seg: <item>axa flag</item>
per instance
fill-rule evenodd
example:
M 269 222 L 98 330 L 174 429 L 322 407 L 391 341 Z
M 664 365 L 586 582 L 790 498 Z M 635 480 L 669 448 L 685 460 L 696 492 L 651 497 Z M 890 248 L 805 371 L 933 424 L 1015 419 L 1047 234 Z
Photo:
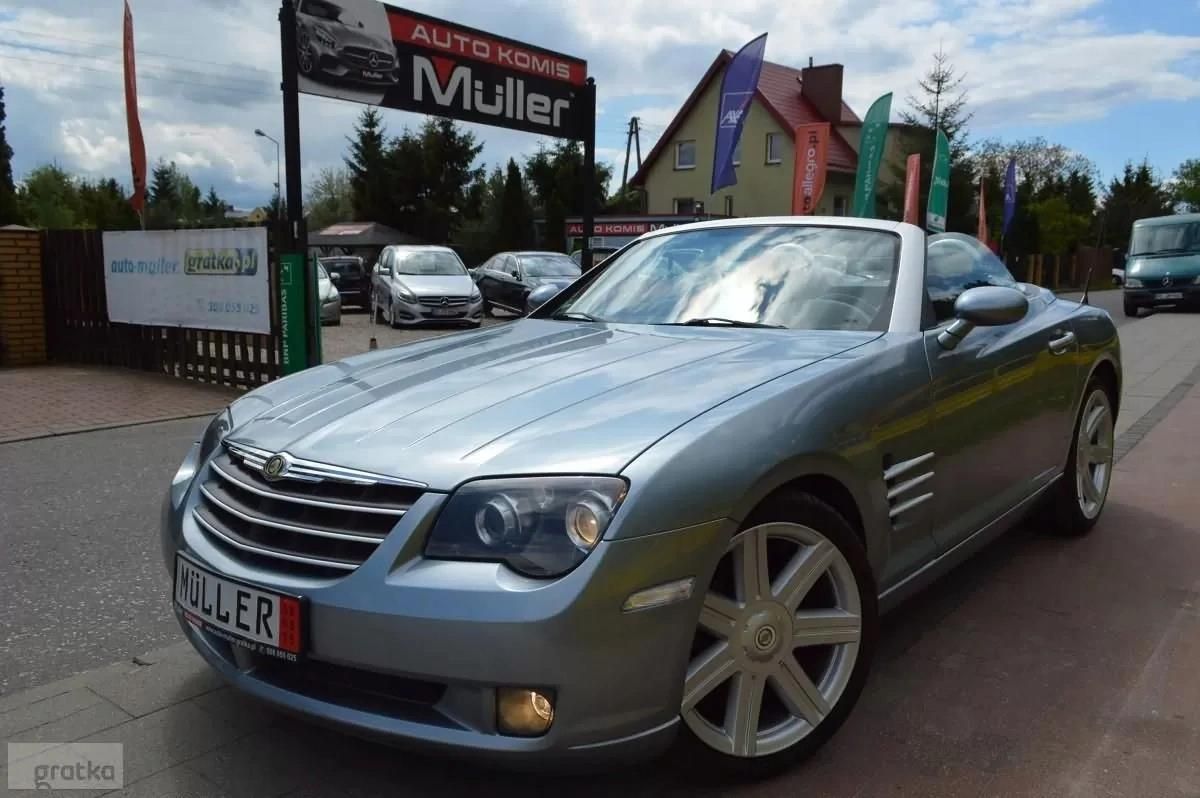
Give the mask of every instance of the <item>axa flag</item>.
M 733 162 L 733 156 L 743 128 L 746 115 L 757 87 L 764 57 L 767 35 L 764 33 L 741 48 L 727 66 L 722 80 L 714 152 L 711 188 L 710 193 L 715 193 L 721 188 L 736 184 L 736 174 Z
M 904 194 L 903 221 L 910 224 L 918 225 L 918 214 L 920 171 L 920 153 L 909 154 L 906 163 L 906 174 Z
M 871 218 L 875 217 L 876 195 L 876 186 L 879 170 L 885 147 L 889 124 L 892 93 L 889 92 L 876 100 L 870 108 L 863 122 L 858 158 L 858 167 L 854 195 L 853 216 Z
M 942 129 L 937 129 L 935 151 L 932 170 L 926 218 L 926 227 L 929 232 L 936 233 L 945 232 L 948 209 L 949 180 L 950 176 L 949 145 L 948 139 Z
M 124 57 L 124 82 L 127 122 L 133 190 L 130 202 L 135 212 L 141 215 L 144 205 L 146 185 L 146 157 L 144 141 L 139 117 L 136 84 L 132 14 L 127 1 L 124 5 L 123 53 Z
M 826 179 L 827 152 L 831 126 L 827 123 L 814 123 L 797 126 L 794 131 L 794 138 L 796 154 L 793 186 L 792 215 L 808 215 L 814 213 L 822 195 Z
M 1003 214 L 1002 235 L 1006 235 L 1015 213 L 1016 205 L 1016 159 L 1011 157 L 1006 169 L 1004 189 L 1004 203 Z

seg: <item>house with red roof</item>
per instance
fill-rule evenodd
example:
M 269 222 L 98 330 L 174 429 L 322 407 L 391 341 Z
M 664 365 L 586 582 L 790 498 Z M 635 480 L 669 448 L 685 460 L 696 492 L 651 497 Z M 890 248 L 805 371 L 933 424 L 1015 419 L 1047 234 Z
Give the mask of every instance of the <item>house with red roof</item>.
M 862 120 L 842 99 L 843 65 L 826 64 L 799 69 L 764 61 L 757 89 L 746 117 L 735 160 L 737 183 L 710 195 L 721 78 L 734 53 L 722 50 L 673 119 L 630 182 L 645 192 L 644 209 L 651 214 L 692 214 L 702 202 L 704 213 L 731 216 L 790 215 L 795 158 L 793 132 L 798 124 L 826 121 L 831 123 L 826 186 L 817 211 L 821 216 L 850 214 Z M 890 135 L 879 180 L 889 180 L 894 170 L 890 164 L 904 161 L 902 136 Z

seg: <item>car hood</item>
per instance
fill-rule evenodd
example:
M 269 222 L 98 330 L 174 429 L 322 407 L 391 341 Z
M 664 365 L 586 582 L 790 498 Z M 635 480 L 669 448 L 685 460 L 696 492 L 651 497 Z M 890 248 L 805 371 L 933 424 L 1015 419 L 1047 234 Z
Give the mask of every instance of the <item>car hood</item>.
M 384 54 L 394 54 L 394 45 L 390 38 L 373 32 L 368 29 L 357 27 L 357 20 L 350 20 L 350 24 L 320 20 L 315 22 L 331 34 L 339 47 L 356 46 L 378 51 Z
M 466 296 L 471 293 L 474 283 L 469 275 L 464 273 L 460 275 L 398 275 L 399 281 L 409 290 L 417 296 L 442 296 L 449 295 Z
M 465 480 L 486 475 L 573 473 L 615 474 L 656 441 L 698 415 L 762 383 L 826 358 L 839 356 L 878 337 L 879 333 L 782 331 L 589 324 L 527 319 L 509 324 L 375 352 L 309 370 L 254 391 L 235 404 L 231 440 L 316 461 L 416 480 L 446 491 Z
M 1143 280 L 1161 279 L 1169 273 L 1176 284 L 1189 281 L 1200 275 L 1200 254 L 1188 253 L 1184 254 L 1149 257 L 1134 257 L 1129 260 L 1126 269 L 1127 276 Z

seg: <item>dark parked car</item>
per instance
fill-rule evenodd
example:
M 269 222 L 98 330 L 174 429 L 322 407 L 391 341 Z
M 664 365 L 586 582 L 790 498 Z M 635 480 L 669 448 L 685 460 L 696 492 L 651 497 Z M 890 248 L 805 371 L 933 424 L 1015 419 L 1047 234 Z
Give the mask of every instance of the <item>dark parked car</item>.
M 617 251 L 617 247 L 600 246 L 592 248 L 593 256 L 593 265 L 598 265 L 605 259 Z M 573 261 L 579 266 L 582 262 L 582 250 L 576 250 L 569 255 Z
M 343 305 L 348 304 L 366 308 L 369 303 L 371 284 L 371 276 L 361 257 L 353 256 L 337 256 L 318 259 L 326 270 L 337 289 Z
M 1169 306 L 1200 308 L 1200 214 L 1180 214 L 1171 216 L 1142 219 L 1134 223 L 1125 271 L 1122 275 L 1124 288 L 1124 312 L 1126 316 L 1136 316 L 1142 308 Z
M 484 312 L 490 314 L 493 306 L 523 316 L 528 310 L 527 299 L 531 291 L 549 285 L 562 288 L 574 281 L 581 273 L 579 265 L 570 257 L 562 253 L 535 251 L 498 253 L 475 270 L 475 278 L 484 299 Z

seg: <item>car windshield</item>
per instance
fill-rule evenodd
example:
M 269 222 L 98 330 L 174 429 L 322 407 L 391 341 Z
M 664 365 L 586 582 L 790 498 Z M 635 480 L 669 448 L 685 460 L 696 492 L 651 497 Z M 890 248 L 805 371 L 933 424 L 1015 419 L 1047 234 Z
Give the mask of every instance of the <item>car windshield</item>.
M 329 272 L 336 273 L 344 277 L 360 277 L 363 273 L 363 266 L 360 260 L 356 259 L 324 259 L 320 261 L 321 265 L 327 268 Z
M 466 274 L 466 270 L 456 255 L 451 252 L 435 251 L 418 251 L 404 252 L 397 252 L 397 261 L 396 274 L 408 275 L 448 276 Z
M 314 17 L 331 21 L 339 21 L 344 11 L 341 7 L 326 0 L 303 0 L 297 12 Z
M 522 255 L 520 258 L 526 274 L 532 277 L 554 277 L 558 276 L 577 277 L 580 273 L 580 267 L 569 257 L 564 255 L 549 254 L 545 255 Z
M 900 239 L 894 234 L 877 230 L 809 225 L 780 225 L 707 228 L 655 236 L 637 243 L 612 260 L 592 282 L 552 312 L 563 318 L 645 324 L 705 324 L 733 326 L 763 325 L 800 329 L 885 329 L 891 310 L 891 299 L 899 261 Z
M 1173 254 L 1189 252 L 1200 252 L 1200 221 L 1135 226 L 1130 247 L 1130 256 L 1149 256 L 1159 254 Z

